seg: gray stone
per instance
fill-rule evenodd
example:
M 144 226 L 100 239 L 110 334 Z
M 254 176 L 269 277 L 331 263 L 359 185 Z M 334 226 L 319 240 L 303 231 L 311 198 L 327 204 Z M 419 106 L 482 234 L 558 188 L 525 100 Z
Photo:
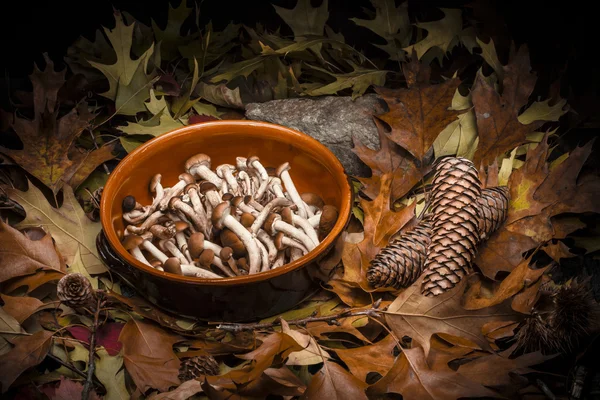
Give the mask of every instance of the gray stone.
M 378 115 L 388 111 L 385 102 L 372 93 L 359 97 L 353 101 L 350 97 L 326 96 L 315 99 L 309 98 L 301 98 L 274 100 L 262 103 L 248 103 L 245 108 L 248 119 L 270 122 L 291 128 L 307 134 L 316 139 L 329 148 L 341 162 L 348 174 L 358 176 L 368 176 L 370 172 L 368 167 L 352 152 L 353 144 L 352 137 L 372 149 L 379 149 L 379 142 L 377 129 L 371 115 Z

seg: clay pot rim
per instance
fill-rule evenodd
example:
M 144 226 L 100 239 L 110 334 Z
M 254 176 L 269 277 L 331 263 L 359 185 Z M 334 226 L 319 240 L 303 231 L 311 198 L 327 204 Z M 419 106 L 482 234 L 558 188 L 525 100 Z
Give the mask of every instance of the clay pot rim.
M 224 286 L 234 286 L 266 281 L 303 267 L 316 260 L 334 243 L 345 228 L 350 219 L 354 195 L 349 177 L 340 161 L 327 147 L 308 135 L 287 127 L 267 122 L 240 120 L 220 120 L 191 125 L 173 130 L 151 139 L 135 149 L 121 160 L 109 176 L 103 190 L 100 206 L 101 225 L 109 244 L 121 259 L 138 269 L 163 279 L 195 285 Z M 332 174 L 342 182 L 342 197 L 338 220 L 329 234 L 316 248 L 302 257 L 282 267 L 250 275 L 212 279 L 174 275 L 159 271 L 137 260 L 122 246 L 111 221 L 111 213 L 102 211 L 111 209 L 110 199 L 114 197 L 120 172 L 135 161 L 137 153 L 142 153 L 151 147 L 159 146 L 163 143 L 172 140 L 174 136 L 183 135 L 216 126 L 239 127 L 252 127 L 258 131 L 265 129 L 271 132 L 277 132 L 277 136 L 285 135 L 292 136 L 295 144 L 299 147 L 305 148 L 316 154 L 330 170 Z

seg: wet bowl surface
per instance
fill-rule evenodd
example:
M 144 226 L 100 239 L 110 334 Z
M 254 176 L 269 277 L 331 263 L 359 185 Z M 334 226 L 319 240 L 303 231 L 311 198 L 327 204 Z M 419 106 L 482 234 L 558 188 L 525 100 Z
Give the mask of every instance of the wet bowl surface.
M 180 315 L 207 320 L 236 321 L 250 320 L 275 315 L 293 307 L 316 290 L 318 286 L 311 277 L 311 268 L 317 268 L 316 262 L 328 253 L 349 221 L 353 196 L 350 182 L 340 162 L 330 150 L 308 135 L 276 124 L 242 120 L 208 122 L 184 127 L 152 139 L 133 151 L 121 161 L 110 175 L 102 193 L 100 211 L 102 230 L 97 239 L 98 252 L 109 268 L 155 305 Z M 335 205 L 339 211 L 339 218 L 330 234 L 313 250 L 301 258 L 280 268 L 252 275 L 218 279 L 206 279 L 168 274 L 141 263 L 128 253 L 120 243 L 124 228 L 121 205 L 124 196 L 133 195 L 140 204 L 149 204 L 153 200 L 147 188 L 151 177 L 158 173 L 162 175 L 162 186 L 171 186 L 176 183 L 187 159 L 197 153 L 205 153 L 211 157 L 212 170 L 221 163 L 235 164 L 235 157 L 258 156 L 263 165 L 276 167 L 285 162 L 290 162 L 289 174 L 299 192 L 313 192 L 319 194 L 327 204 Z

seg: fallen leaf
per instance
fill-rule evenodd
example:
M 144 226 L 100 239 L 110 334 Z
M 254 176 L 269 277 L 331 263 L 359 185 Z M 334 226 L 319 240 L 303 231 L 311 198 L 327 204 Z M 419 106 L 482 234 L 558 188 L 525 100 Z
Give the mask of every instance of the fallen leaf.
M 1 299 L 4 303 L 3 307 L 4 311 L 15 318 L 20 323 L 22 323 L 40 308 L 44 303 L 35 297 L 21 296 L 16 297 L 0 294 Z
M 300 396 L 306 391 L 306 385 L 286 366 L 279 368 L 267 368 L 259 378 L 252 381 L 237 390 L 236 394 L 242 397 L 248 396 L 250 398 L 262 398 L 270 396 Z
M 561 99 L 551 106 L 548 103 L 553 99 L 548 99 L 544 101 L 536 101 L 521 114 L 518 117 L 519 122 L 526 125 L 538 121 L 558 121 L 560 117 L 568 112 L 569 107 L 564 107 L 568 104 L 566 99 Z
M 451 50 L 451 45 L 456 37 L 459 36 L 462 30 L 462 11 L 458 9 L 439 8 L 445 14 L 442 19 L 430 22 L 423 22 L 415 24 L 418 27 L 427 31 L 428 33 L 426 37 L 413 45 L 405 47 L 404 50 L 409 54 L 415 51 L 420 60 L 426 52 L 433 48 L 437 48 L 443 55 Z
M 38 240 L 32 240 L 16 229 L 5 223 L 0 218 L 0 282 L 4 282 L 13 278 L 33 274 L 41 270 L 54 270 L 64 273 L 65 269 L 64 262 L 56 251 L 52 238 L 49 234 Z
M 190 14 L 193 8 L 187 6 L 187 2 L 184 0 L 181 1 L 178 7 L 173 7 L 169 2 L 169 8 L 167 18 L 167 23 L 165 29 L 161 29 L 156 22 L 152 18 L 151 23 L 156 39 L 160 44 L 160 49 L 162 58 L 168 61 L 170 61 L 179 55 L 178 46 L 185 40 L 187 35 L 182 35 L 181 29 L 183 24 Z
M 493 69 L 497 76 L 499 82 L 503 82 L 504 78 L 504 67 L 499 60 L 494 43 L 492 37 L 487 44 L 480 39 L 476 37 L 476 42 L 480 47 L 482 51 L 481 55 L 487 64 Z
M 29 76 L 33 89 L 33 120 L 15 116 L 9 120 L 10 125 L 15 131 L 23 144 L 23 148 L 19 150 L 4 148 L 0 148 L 0 152 L 5 154 L 51 189 L 56 194 L 65 183 L 75 186 L 79 184 L 97 167 L 104 162 L 114 158 L 112 151 L 114 146 L 106 146 L 90 152 L 75 148 L 74 142 L 88 125 L 93 116 L 88 110 L 86 102 L 81 102 L 62 117 L 58 118 L 60 104 L 57 99 L 59 89 L 64 85 L 66 69 L 59 72 L 54 70 L 54 64 L 45 54 L 46 68 L 42 71 L 35 65 L 33 73 Z
M 422 346 L 425 357 L 429 354 L 431 335 L 438 333 L 443 333 L 464 338 L 486 350 L 490 350 L 489 344 L 482 334 L 482 326 L 491 321 L 515 319 L 515 313 L 511 310 L 509 301 L 480 310 L 467 310 L 461 306 L 461 301 L 466 287 L 467 279 L 464 279 L 454 288 L 438 296 L 428 297 L 421 294 L 419 286 L 423 279 L 422 275 L 414 284 L 402 292 L 389 307 L 385 315 L 386 321 L 397 337 L 410 336 L 417 343 Z
M 211 103 L 217 105 L 224 107 L 229 107 L 239 109 L 244 109 L 244 104 L 240 96 L 240 90 L 238 86 L 234 89 L 230 89 L 224 84 L 213 85 L 200 82 L 196 87 L 196 92 L 197 94 Z M 205 105 L 201 103 L 196 103 L 193 107 L 199 114 L 203 114 L 202 109 L 198 109 Z
M 293 338 L 302 348 L 302 350 L 290 353 L 286 362 L 286 365 L 314 365 L 323 362 L 324 357 L 330 358 L 331 357 L 327 351 L 321 348 L 313 337 L 296 330 L 291 330 L 286 321 L 282 319 L 281 322 L 282 332 Z
M 458 116 L 456 120 L 450 123 L 438 136 L 433 143 L 435 158 L 450 155 L 458 157 L 462 157 L 472 159 L 477 147 L 478 140 L 475 116 L 473 109 Z
M 405 52 L 402 48 L 407 46 L 410 41 L 412 31 L 408 13 L 408 7 L 407 3 L 403 3 L 396 7 L 394 0 L 370 0 L 375 9 L 375 17 L 369 20 L 365 19 L 351 18 L 349 19 L 359 26 L 365 27 L 386 40 L 387 44 L 383 45 L 373 43 L 373 45 L 388 53 L 390 60 L 397 61 L 403 61 Z
M 204 391 L 202 387 L 202 383 L 198 380 L 190 380 L 185 382 L 180 385 L 175 389 L 167 392 L 155 394 L 148 397 L 149 400 L 186 400 Z
M 351 63 L 353 70 L 352 72 L 340 74 L 330 73 L 329 74 L 335 78 L 335 82 L 330 83 L 304 92 L 304 94 L 311 96 L 318 96 L 335 94 L 338 92 L 347 88 L 352 88 L 352 99 L 354 100 L 358 97 L 362 96 L 371 85 L 376 86 L 383 86 L 385 83 L 386 75 L 392 71 L 375 69 L 367 69 Z M 322 72 L 329 73 L 325 70 L 311 65 L 310 68 L 318 70 Z
M 115 356 L 120 352 L 122 345 L 118 340 L 124 324 L 116 322 L 108 322 L 99 327 L 96 332 L 96 345 L 104 347 L 110 356 Z M 91 333 L 87 327 L 79 326 L 74 326 L 66 328 L 74 338 L 79 340 L 89 346 L 89 344 Z
M 47 283 L 60 280 L 65 274 L 63 272 L 50 269 L 46 270 L 41 270 L 33 274 L 15 278 L 7 282 L 3 287 L 3 291 L 8 294 L 10 294 L 14 291 L 22 287 L 26 287 L 25 294 L 29 294 L 30 293 L 39 287 Z
M 19 228 L 43 225 L 56 243 L 56 247 L 65 259 L 67 264 L 73 263 L 77 254 L 81 254 L 81 259 L 88 273 L 92 275 L 107 271 L 99 257 L 96 246 L 96 237 L 101 229 L 101 224 L 90 220 L 86 215 L 73 194 L 73 189 L 69 186 L 63 187 L 63 205 L 59 208 L 53 208 L 48 202 L 41 191 L 30 182 L 28 191 L 22 192 L 14 188 L 8 188 L 7 192 L 10 197 L 21 204 L 27 213 L 26 218 L 15 226 Z
M 98 379 L 105 387 L 108 391 L 104 397 L 105 400 L 129 400 L 131 396 L 125 385 L 125 370 L 123 367 L 123 356 L 119 354 L 115 356 L 110 356 L 104 348 L 99 348 L 95 351 L 99 358 L 96 361 L 96 366 L 95 375 Z
M 144 392 L 151 388 L 166 391 L 172 386 L 176 386 L 180 384 L 178 376 L 180 362 L 172 348 L 174 344 L 183 340 L 181 337 L 168 333 L 155 325 L 147 322 L 132 319 L 122 328 L 118 341 L 122 343 L 122 351 L 125 367 L 140 391 Z
M 58 386 L 45 386 L 40 390 L 51 400 L 71 400 L 81 398 L 84 386 L 79 382 L 74 381 L 61 376 Z M 88 398 L 91 400 L 99 400 L 101 399 L 94 390 L 91 390 Z
M 184 95 L 175 97 L 171 102 L 171 110 L 174 114 L 173 119 L 177 120 L 182 117 L 192 108 L 194 104 L 198 102 L 201 98 L 197 98 L 193 100 L 191 99 L 194 90 L 198 83 L 199 75 L 198 67 L 198 63 L 196 59 L 193 59 L 194 65 L 191 82 L 186 80 L 184 84 L 184 88 L 187 89 Z M 181 2 L 184 4 L 184 1 Z
M 0 334 L 0 356 L 1 356 L 9 352 L 12 348 L 11 342 L 19 336 L 18 333 L 25 333 L 25 330 L 21 326 L 18 321 L 1 307 L 0 308 L 0 330 L 5 333 Z M 12 332 L 17 334 L 11 334 Z
M 120 12 L 115 10 L 114 14 L 116 26 L 112 30 L 104 28 L 105 33 L 109 40 L 116 55 L 116 62 L 112 64 L 103 64 L 89 60 L 90 65 L 102 72 L 109 81 L 109 91 L 98 94 L 115 102 L 116 113 L 126 115 L 134 115 L 144 110 L 144 102 L 149 96 L 149 90 L 158 77 L 155 70 L 151 74 L 147 73 L 148 62 L 154 51 L 154 43 L 136 60 L 131 59 L 131 52 L 135 22 L 127 26 Z
M 385 338 L 375 343 L 370 345 L 347 349 L 335 349 L 335 352 L 348 367 L 352 375 L 366 383 L 368 373 L 376 372 L 383 376 L 387 374 L 395 361 L 394 350 L 398 344 L 396 340 L 392 334 L 388 334 Z
M 527 102 L 534 88 L 537 78 L 530 70 L 529 52 L 524 44 L 511 58 L 507 66 L 503 66 L 504 78 L 502 82 L 502 94 L 498 93 L 492 85 L 484 79 L 479 72 L 472 89 L 472 99 L 475 110 L 479 135 L 478 147 L 473 160 L 475 167 L 491 165 L 497 157 L 526 142 L 527 135 L 542 125 L 540 121 L 526 125 L 518 121 L 518 114 L 520 110 Z
M 324 360 L 323 367 L 317 372 L 313 376 L 307 389 L 300 400 L 313 399 L 329 399 L 333 400 L 340 399 L 367 399 L 365 392 L 367 384 L 361 381 L 337 364 L 328 360 Z
M 275 11 L 292 30 L 296 41 L 300 38 L 313 35 L 318 36 L 322 36 L 324 31 L 325 24 L 329 16 L 328 7 L 328 0 L 324 0 L 319 7 L 312 7 L 310 0 L 298 0 L 294 8 L 289 9 L 274 5 Z
M 407 81 L 408 88 L 395 89 L 377 88 L 376 92 L 388 103 L 389 112 L 378 116 L 390 126 L 390 132 L 386 133 L 389 138 L 412 154 L 418 161 L 422 161 L 437 137 L 449 123 L 453 122 L 461 112 L 449 109 L 456 90 L 461 82 L 457 77 L 449 79 L 439 84 L 431 84 L 427 82 L 430 74 L 430 68 L 421 64 L 418 60 L 414 59 L 408 64 L 403 64 L 403 72 Z
M 524 288 L 529 286 L 536 282 L 547 269 L 548 267 L 533 269 L 529 268 L 530 259 L 524 259 L 497 287 L 493 288 L 491 292 L 485 293 L 482 290 L 482 280 L 479 280 L 469 287 L 465 294 L 465 300 L 463 303 L 463 307 L 468 310 L 475 310 L 493 306 L 499 304 L 512 297 Z
M 392 190 L 391 197 L 392 201 L 403 197 L 414 185 L 420 181 L 423 175 L 429 167 L 418 168 L 411 158 L 411 155 L 403 148 L 386 136 L 384 124 L 376 118 L 373 118 L 378 130 L 380 146 L 379 150 L 373 150 L 353 138 L 354 147 L 352 150 L 372 171 L 372 176 L 367 178 L 361 177 L 356 178 L 365 186 L 361 189 L 368 197 L 373 199 L 378 195 L 381 184 L 381 177 L 385 174 L 392 174 Z
M 414 347 L 410 349 L 404 349 L 388 373 L 380 380 L 366 390 L 369 395 L 381 395 L 391 393 L 401 394 L 403 399 L 407 400 L 416 399 L 455 399 L 465 397 L 499 397 L 495 393 L 476 382 L 470 380 L 445 366 L 445 368 L 428 364 L 424 350 L 420 347 Z
M 1 393 L 6 393 L 16 378 L 29 368 L 38 365 L 46 356 L 50 348 L 52 341 L 53 333 L 45 330 L 41 330 L 29 336 L 20 336 L 11 341 L 14 346 L 10 351 L 0 356 L 0 371 L 3 371 L 0 375 Z

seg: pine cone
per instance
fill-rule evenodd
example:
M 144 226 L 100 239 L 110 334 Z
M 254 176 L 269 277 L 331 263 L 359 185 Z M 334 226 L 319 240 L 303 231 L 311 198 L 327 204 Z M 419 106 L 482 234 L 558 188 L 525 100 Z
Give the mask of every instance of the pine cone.
M 404 232 L 381 250 L 371 263 L 367 272 L 367 279 L 370 285 L 376 288 L 381 287 L 392 287 L 396 288 L 407 287 L 416 281 L 422 272 L 432 232 L 431 220 L 428 213 L 412 231 Z M 480 233 L 480 240 L 487 238 L 505 221 L 508 210 L 508 199 L 509 193 L 507 187 L 493 187 L 482 190 L 481 196 L 478 200 L 482 211 L 479 225 Z
M 483 240 L 490 236 L 490 234 L 497 230 L 506 219 L 508 213 L 509 191 L 507 186 L 497 187 L 487 188 L 483 190 L 481 196 L 478 200 L 481 212 L 480 217 L 479 224 L 480 240 Z
M 95 296 L 94 291 L 88 279 L 83 275 L 79 273 L 71 273 L 60 279 L 57 286 L 57 293 L 59 300 L 68 306 L 74 308 L 84 307 L 92 304 Z
M 212 356 L 208 355 L 206 356 L 199 356 L 188 358 L 182 358 L 179 371 L 179 378 L 182 383 L 204 375 L 211 376 L 219 374 L 219 364 Z
M 431 215 L 432 213 L 432 235 L 424 267 L 425 275 L 421 289 L 423 294 L 427 296 L 438 295 L 455 286 L 467 274 L 476 251 L 476 247 L 479 240 L 479 216 L 481 212 L 478 200 L 481 195 L 481 183 L 478 176 L 478 171 L 470 160 L 460 157 L 450 157 L 442 160 L 437 167 L 433 182 Z
M 367 279 L 370 285 L 374 287 L 391 287 L 398 288 L 410 286 L 421 274 L 426 255 L 426 251 L 430 241 L 432 231 L 431 222 L 429 216 L 425 216 L 414 229 L 403 233 L 397 238 L 390 242 L 387 247 L 383 248 L 372 261 L 367 272 Z

